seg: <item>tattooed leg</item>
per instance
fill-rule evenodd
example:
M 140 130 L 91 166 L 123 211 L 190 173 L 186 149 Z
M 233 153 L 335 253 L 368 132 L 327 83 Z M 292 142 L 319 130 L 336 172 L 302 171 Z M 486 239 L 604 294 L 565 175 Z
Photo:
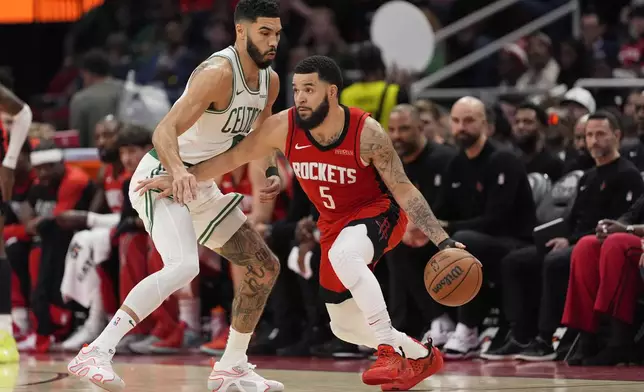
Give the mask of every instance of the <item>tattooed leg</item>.
M 216 250 L 220 255 L 230 261 L 234 268 L 243 269 L 243 278 L 238 290 L 235 294 L 232 309 L 232 328 L 241 333 L 250 333 L 254 331 L 264 309 L 266 302 L 279 273 L 280 265 L 278 260 L 261 237 L 247 222 L 241 227 L 224 246 Z

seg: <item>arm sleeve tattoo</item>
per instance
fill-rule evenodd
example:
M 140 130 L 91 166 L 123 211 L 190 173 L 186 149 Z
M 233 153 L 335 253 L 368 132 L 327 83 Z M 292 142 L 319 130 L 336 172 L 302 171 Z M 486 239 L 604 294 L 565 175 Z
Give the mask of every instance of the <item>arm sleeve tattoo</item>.
M 402 163 L 396 152 L 388 135 L 375 120 L 370 119 L 365 126 L 360 138 L 360 154 L 363 160 L 371 163 L 378 172 L 397 202 L 407 214 L 409 218 L 434 244 L 438 245 L 449 237 L 443 229 L 425 199 L 420 192 L 410 181 L 404 171 Z

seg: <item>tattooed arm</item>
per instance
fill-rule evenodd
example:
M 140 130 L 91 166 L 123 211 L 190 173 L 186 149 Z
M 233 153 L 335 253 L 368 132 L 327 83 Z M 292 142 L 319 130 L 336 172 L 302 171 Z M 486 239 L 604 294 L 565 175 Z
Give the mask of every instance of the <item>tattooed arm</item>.
M 370 117 L 366 121 L 360 137 L 360 156 L 366 162 L 374 166 L 398 203 L 408 215 L 412 223 L 417 227 L 436 245 L 451 245 L 448 234 L 442 228 L 422 194 L 410 181 L 404 171 L 402 163 L 396 152 L 388 135 L 377 121 Z
M 163 166 L 173 178 L 173 193 L 179 203 L 186 202 L 196 198 L 197 181 L 194 176 L 187 171 L 179 154 L 178 137 L 187 131 L 211 105 L 216 110 L 222 110 L 226 108 L 232 98 L 233 80 L 233 73 L 232 68 L 228 60 L 218 57 L 213 57 L 200 64 L 194 71 L 190 78 L 185 92 L 172 107 L 169 112 L 158 125 L 153 135 L 153 143 L 159 159 Z

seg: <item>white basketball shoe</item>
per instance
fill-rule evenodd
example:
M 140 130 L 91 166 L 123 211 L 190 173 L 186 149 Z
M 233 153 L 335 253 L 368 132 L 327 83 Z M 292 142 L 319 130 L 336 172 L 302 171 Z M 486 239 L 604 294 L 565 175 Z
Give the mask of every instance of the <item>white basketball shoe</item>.
M 84 346 L 79 353 L 68 365 L 67 369 L 70 374 L 84 380 L 86 380 L 101 388 L 110 392 L 119 392 L 123 390 L 125 386 L 124 381 L 116 373 L 112 367 L 112 361 L 115 351 L 102 349 L 98 346 Z
M 224 367 L 218 361 L 214 366 L 208 380 L 208 390 L 212 392 L 279 392 L 284 391 L 284 385 L 279 382 L 265 379 L 254 371 L 255 365 L 248 363 L 239 364 L 234 366 Z

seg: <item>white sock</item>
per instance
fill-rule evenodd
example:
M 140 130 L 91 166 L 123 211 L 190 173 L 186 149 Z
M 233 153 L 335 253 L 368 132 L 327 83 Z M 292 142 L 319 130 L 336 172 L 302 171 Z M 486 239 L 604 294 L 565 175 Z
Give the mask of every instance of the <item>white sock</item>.
M 11 316 L 13 321 L 17 325 L 21 332 L 26 332 L 29 328 L 29 316 L 28 312 L 26 308 L 13 308 Z
M 235 331 L 231 326 L 226 347 L 224 352 L 219 362 L 216 363 L 223 367 L 227 367 L 234 366 L 247 361 L 247 357 L 246 354 L 250 340 L 252 336 L 252 333 L 242 333 Z
M 0 331 L 4 331 L 8 333 L 10 336 L 14 336 L 13 335 L 12 316 L 10 315 L 2 314 L 4 315 L 0 315 Z
M 178 302 L 179 302 L 179 315 L 180 321 L 185 322 L 188 327 L 192 330 L 197 332 L 201 330 L 200 319 L 200 302 L 199 298 L 180 298 Z
M 386 309 L 367 317 L 367 322 L 374 333 L 377 340 L 378 344 L 390 345 L 399 351 L 398 339 L 397 338 L 391 323 L 390 317 Z
M 98 338 L 91 344 L 92 346 L 97 345 L 106 350 L 113 349 L 128 332 L 134 328 L 136 324 L 131 316 L 123 310 L 119 309 Z
M 420 343 L 415 341 L 410 337 L 404 333 L 401 332 L 394 329 L 394 333 L 397 337 L 397 341 L 396 345 L 401 347 L 406 357 L 412 359 L 417 359 L 426 357 L 429 353 L 427 349 Z

